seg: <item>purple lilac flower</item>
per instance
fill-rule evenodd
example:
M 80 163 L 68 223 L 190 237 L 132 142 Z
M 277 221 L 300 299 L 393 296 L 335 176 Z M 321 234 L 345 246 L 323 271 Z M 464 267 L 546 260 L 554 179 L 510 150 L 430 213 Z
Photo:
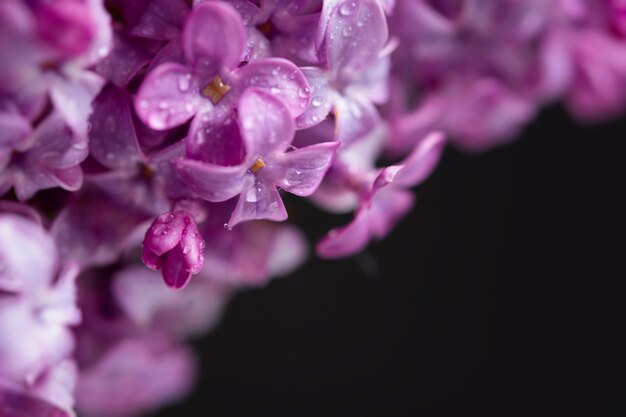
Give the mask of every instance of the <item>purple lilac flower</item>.
M 423 139 L 406 159 L 399 164 L 380 169 L 367 168 L 357 171 L 345 166 L 336 168 L 341 171 L 337 174 L 339 187 L 325 196 L 324 201 L 329 199 L 345 201 L 345 193 L 356 194 L 358 207 L 353 221 L 348 225 L 331 231 L 317 246 L 317 254 L 327 258 L 344 257 L 358 252 L 364 248 L 372 238 L 383 239 L 408 212 L 414 203 L 414 195 L 408 190 L 424 181 L 434 169 L 440 157 L 445 144 L 444 136 L 440 133 L 434 133 Z
M 214 165 L 191 160 L 179 160 L 175 162 L 176 170 L 191 189 L 202 198 L 212 202 L 222 202 L 239 195 L 238 203 L 226 225 L 231 228 L 243 221 L 258 219 L 281 221 L 288 217 L 277 187 L 299 196 L 307 196 L 312 194 L 320 183 L 332 160 L 335 151 L 339 144 L 335 142 L 323 143 L 289 151 L 289 147 L 294 137 L 295 125 L 287 107 L 282 101 L 262 90 L 249 89 L 241 95 L 239 106 L 239 115 L 238 126 L 244 141 L 245 157 L 242 163 L 232 166 Z
M 332 110 L 335 119 L 336 140 L 346 144 L 360 139 L 380 123 L 380 118 L 374 104 L 383 104 L 387 99 L 387 77 L 389 70 L 389 58 L 381 51 L 387 41 L 388 32 L 384 12 L 379 3 L 374 0 L 365 0 L 359 1 L 348 0 L 340 2 L 325 2 L 320 21 L 318 36 L 318 55 L 324 68 L 308 67 L 302 69 L 310 84 L 313 94 L 313 99 L 306 112 L 297 119 L 297 126 L 301 129 L 313 126 L 323 121 Z
M 204 113 L 214 113 L 219 121 L 227 119 L 241 91 L 251 86 L 270 90 L 287 104 L 291 114 L 296 118 L 306 108 L 310 100 L 310 93 L 305 80 L 298 68 L 288 61 L 279 59 L 258 60 L 237 69 L 244 49 L 245 33 L 241 18 L 233 8 L 223 3 L 207 2 L 196 6 L 186 22 L 182 35 L 183 49 L 187 65 L 172 63 L 162 64 L 151 72 L 142 85 L 136 101 L 137 114 L 152 129 L 166 129 L 182 124 L 198 113 L 199 118 L 191 128 L 190 137 L 200 145 L 211 125 L 202 123 Z M 228 39 L 227 43 L 221 42 L 224 38 Z

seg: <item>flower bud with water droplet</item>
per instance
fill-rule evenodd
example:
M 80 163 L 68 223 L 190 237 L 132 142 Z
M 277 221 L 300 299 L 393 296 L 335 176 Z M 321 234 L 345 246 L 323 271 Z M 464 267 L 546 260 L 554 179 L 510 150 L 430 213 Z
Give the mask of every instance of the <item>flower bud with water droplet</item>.
M 185 287 L 193 274 L 199 273 L 202 268 L 203 260 L 203 249 L 205 244 L 198 230 L 194 219 L 187 211 L 176 211 L 162 214 L 154 221 L 146 233 L 143 243 L 142 260 L 150 268 L 154 270 L 161 270 L 166 284 L 170 287 L 176 289 L 181 289 Z

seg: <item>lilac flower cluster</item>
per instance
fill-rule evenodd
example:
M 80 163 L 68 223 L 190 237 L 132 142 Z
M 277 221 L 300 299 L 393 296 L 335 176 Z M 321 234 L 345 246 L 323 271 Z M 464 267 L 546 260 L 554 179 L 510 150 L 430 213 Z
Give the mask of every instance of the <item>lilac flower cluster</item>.
M 329 213 L 354 213 L 352 222 L 328 232 L 315 248 L 319 257 L 348 257 L 389 234 L 415 203 L 411 189 L 425 180 L 436 167 L 447 140 L 465 150 L 480 151 L 508 141 L 545 105 L 561 99 L 578 119 L 592 121 L 618 114 L 626 105 L 626 7 L 621 0 L 154 0 L 3 0 L 0 4 L 0 386 L 0 417 L 74 416 L 74 408 L 88 416 L 133 416 L 182 398 L 193 386 L 197 360 L 185 341 L 212 329 L 230 297 L 241 288 L 260 286 L 301 266 L 309 252 L 303 233 L 289 223 L 284 199 L 305 198 Z

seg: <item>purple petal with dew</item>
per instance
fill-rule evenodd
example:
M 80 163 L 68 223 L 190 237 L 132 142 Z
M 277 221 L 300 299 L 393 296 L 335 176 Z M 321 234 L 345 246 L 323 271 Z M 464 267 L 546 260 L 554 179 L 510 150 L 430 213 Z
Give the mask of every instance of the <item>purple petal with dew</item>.
M 219 103 L 215 108 L 206 108 L 197 115 L 192 122 L 186 142 L 186 154 L 189 158 L 216 165 L 231 166 L 241 164 L 246 156 L 246 147 L 236 120 L 236 113 L 223 103 Z
M 326 71 L 322 69 L 314 67 L 306 67 L 301 69 L 309 84 L 311 92 L 311 102 L 304 112 L 296 120 L 296 125 L 298 129 L 305 129 L 316 125 L 324 121 L 332 108 L 334 97 L 334 93 L 329 84 L 328 75 Z
M 154 220 L 146 233 L 143 243 L 143 253 L 150 252 L 160 256 L 173 249 L 179 244 L 189 220 L 187 216 L 181 213 L 172 213 L 168 212 L 161 215 Z
M 241 192 L 247 172 L 248 166 L 220 166 L 187 159 L 181 159 L 172 162 L 175 170 L 187 187 L 201 198 L 213 202 L 220 202 L 225 201 L 235 196 Z
M 369 102 L 365 99 L 350 97 L 345 97 L 337 96 L 334 101 L 334 111 L 336 127 L 335 130 L 335 139 L 346 145 L 362 139 L 376 128 L 381 122 L 377 109 Z
M 293 194 L 300 196 L 308 196 L 314 193 L 323 179 L 330 166 L 336 152 L 340 144 L 337 142 L 329 142 L 309 146 L 304 148 L 285 153 L 279 156 L 275 163 L 280 166 L 283 173 L 283 177 L 278 185 L 283 189 Z
M 354 73 L 359 71 L 375 62 L 379 53 L 387 41 L 388 33 L 385 15 L 379 3 L 375 0 L 344 0 L 335 6 L 330 13 L 325 35 L 326 62 L 331 73 L 331 78 L 341 80 L 351 80 Z
M 198 92 L 199 87 L 196 79 L 187 67 L 175 63 L 164 63 L 150 72 L 142 84 L 135 100 L 135 109 L 140 119 L 149 127 L 156 130 L 166 130 L 181 125 L 195 115 L 202 99 Z
M 249 179 L 242 191 L 237 204 L 228 222 L 228 228 L 232 228 L 241 222 L 260 219 L 276 221 L 282 221 L 286 220 L 288 216 L 281 197 L 278 191 L 273 184 L 270 184 L 258 178 L 255 179 L 248 177 Z
M 195 7 L 186 21 L 182 36 L 183 48 L 187 59 L 194 69 L 205 77 L 211 77 L 217 74 L 223 69 L 231 69 L 237 66 L 245 46 L 246 35 L 241 17 L 230 5 L 224 3 L 206 2 Z M 225 38 L 229 42 L 224 42 Z
M 290 145 L 294 137 L 295 131 L 295 123 L 284 103 L 269 92 L 254 88 L 248 88 L 241 96 L 238 107 L 241 133 L 245 142 L 249 157 L 265 156 L 278 151 L 282 151 Z
M 233 71 L 231 75 L 241 89 L 249 87 L 254 87 L 258 89 L 262 89 L 280 99 L 287 107 L 292 117 L 296 118 L 304 112 L 311 102 L 311 91 L 304 75 L 300 69 L 289 61 L 281 58 L 269 58 L 252 62 Z

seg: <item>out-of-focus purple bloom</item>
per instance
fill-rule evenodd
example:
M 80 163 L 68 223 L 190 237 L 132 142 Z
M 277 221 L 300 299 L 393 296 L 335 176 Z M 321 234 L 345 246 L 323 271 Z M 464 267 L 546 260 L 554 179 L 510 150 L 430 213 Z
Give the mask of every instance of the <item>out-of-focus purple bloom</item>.
M 0 88 L 0 102 L 4 101 L 15 104 L 24 117 L 32 121 L 44 113 L 49 98 L 59 116 L 78 134 L 84 135 L 87 130 L 87 118 L 91 110 L 91 101 L 106 81 L 87 69 L 109 53 L 111 38 L 110 19 L 100 0 L 63 0 L 57 2 L 35 1 L 26 3 L 15 1 L 3 2 L 0 12 L 0 57 L 3 67 L 0 71 L 0 78 L 3 82 Z M 84 36 L 76 37 L 80 32 Z
M 322 143 L 287 152 L 293 139 L 296 128 L 288 109 L 280 100 L 261 90 L 249 89 L 241 97 L 239 105 L 239 127 L 247 154 L 242 163 L 232 166 L 222 166 L 184 159 L 175 162 L 176 170 L 192 190 L 201 197 L 212 202 L 222 202 L 239 195 L 239 200 L 228 222 L 228 227 L 231 228 L 243 221 L 258 219 L 281 221 L 288 217 L 277 187 L 299 196 L 307 196 L 312 194 L 318 186 L 329 167 L 335 152 L 339 144 L 335 142 Z
M 368 172 L 363 180 L 349 178 L 357 173 L 349 172 L 344 180 L 353 186 L 358 194 L 359 206 L 353 221 L 346 226 L 331 231 L 317 246 L 317 253 L 321 256 L 328 258 L 343 257 L 356 253 L 365 248 L 372 238 L 380 239 L 384 238 L 401 218 L 405 216 L 412 206 L 415 198 L 408 189 L 419 184 L 425 180 L 435 168 L 440 157 L 445 144 L 444 136 L 440 133 L 434 133 L 423 139 L 409 156 L 400 164 L 381 169 Z
M 167 285 L 176 289 L 184 288 L 188 283 L 192 275 L 200 272 L 204 260 L 203 251 L 205 243 L 198 231 L 195 221 L 191 215 L 183 210 L 161 214 L 152 224 L 146 233 L 143 243 L 142 260 L 149 267 L 154 270 L 162 269 L 163 277 Z
M 58 114 L 51 114 L 17 147 L 3 171 L 0 163 L 0 196 L 13 186 L 18 199 L 22 201 L 27 200 L 40 190 L 55 187 L 61 187 L 67 190 L 74 191 L 82 186 L 83 174 L 79 164 L 88 156 L 88 147 L 86 137 L 75 133 L 66 125 Z
M 74 340 L 69 327 L 78 323 L 80 319 L 80 313 L 76 306 L 76 298 L 74 282 L 79 269 L 71 265 L 60 269 L 55 245 L 50 235 L 43 230 L 41 226 L 28 217 L 9 213 L 0 215 L 0 341 L 0 407 L 10 410 L 12 400 L 28 409 L 40 410 L 64 416 L 70 414 L 73 403 L 71 392 L 75 371 L 68 358 L 74 348 Z
M 76 393 L 78 409 L 95 416 L 110 417 L 120 417 L 136 415 L 138 413 L 156 409 L 161 406 L 180 399 L 189 393 L 193 384 L 196 365 L 195 357 L 189 349 L 182 346 L 172 347 L 159 347 L 159 340 L 145 340 L 127 339 L 119 342 L 113 347 L 94 365 L 81 371 Z
M 325 2 L 320 21 L 318 45 L 318 52 L 324 68 L 310 67 L 302 68 L 312 89 L 313 98 L 306 112 L 297 119 L 298 129 L 307 128 L 322 122 L 332 110 L 336 125 L 336 140 L 346 144 L 362 138 L 380 123 L 380 118 L 374 104 L 383 104 L 388 98 L 387 78 L 389 71 L 389 57 L 383 56 L 382 50 L 387 41 L 388 31 L 384 13 L 379 3 L 374 0 L 346 0 L 341 2 Z

